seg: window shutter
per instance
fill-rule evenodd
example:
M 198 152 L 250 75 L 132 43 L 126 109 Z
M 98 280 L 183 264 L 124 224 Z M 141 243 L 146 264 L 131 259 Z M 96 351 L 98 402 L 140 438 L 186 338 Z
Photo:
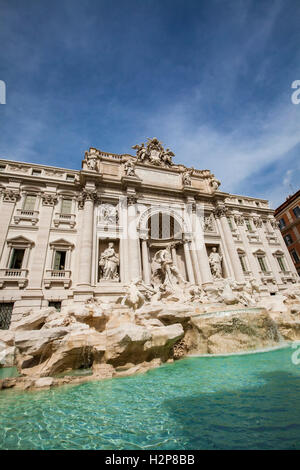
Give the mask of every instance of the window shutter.
M 62 200 L 61 213 L 64 214 L 71 214 L 72 199 L 64 199 Z
M 27 195 L 25 199 L 24 208 L 24 210 L 29 211 L 34 211 L 35 207 L 36 196 L 34 195 Z

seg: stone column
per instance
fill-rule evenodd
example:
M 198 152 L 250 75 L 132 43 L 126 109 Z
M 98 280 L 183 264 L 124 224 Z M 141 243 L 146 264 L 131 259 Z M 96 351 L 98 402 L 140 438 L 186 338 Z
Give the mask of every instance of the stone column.
M 7 188 L 2 192 L 2 199 L 1 210 L 0 237 L 0 251 L 1 257 L 3 257 L 4 247 L 5 242 L 7 235 L 8 229 L 12 218 L 16 203 L 20 197 L 19 191 Z M 6 260 L 2 259 L 2 265 L 5 267 Z
M 227 249 L 232 265 L 233 270 L 236 282 L 244 283 L 245 281 L 237 251 L 232 235 L 231 231 L 229 227 L 226 215 L 228 211 L 224 205 L 220 205 L 216 207 L 214 212 L 215 216 L 220 219 L 220 224 L 223 234 L 225 245 Z
M 137 223 L 136 202 L 136 198 L 129 195 L 128 200 L 128 258 L 129 262 L 128 269 L 130 273 L 130 281 L 137 278 L 141 279 L 141 271 L 140 248 L 140 242 L 139 237 L 137 231 Z
M 177 258 L 176 246 L 177 245 L 173 244 L 171 246 L 171 253 L 173 264 L 177 267 L 178 267 Z
M 57 203 L 57 197 L 55 193 L 50 193 L 51 192 L 42 195 L 42 209 L 40 210 L 39 223 L 39 229 L 37 235 L 36 244 L 33 253 L 33 258 L 30 264 L 30 272 L 28 289 L 41 289 L 45 270 L 46 258 L 47 254 L 50 231 L 54 207 Z
M 187 240 L 185 240 L 183 244 L 184 246 L 185 259 L 188 277 L 188 281 L 192 283 L 193 284 L 195 284 L 195 280 L 192 263 L 191 258 L 190 249 L 190 245 L 189 247 L 190 242 Z
M 202 218 L 202 224 L 200 221 L 196 211 L 193 215 L 193 229 L 195 241 L 196 251 L 200 273 L 199 273 L 201 281 L 204 286 L 211 284 L 213 281 L 208 258 L 204 237 L 204 222 Z
M 91 286 L 92 256 L 93 247 L 94 211 L 94 201 L 96 197 L 96 191 L 92 188 L 86 188 L 83 192 L 83 207 L 80 207 L 84 209 L 83 217 L 83 221 L 81 237 L 79 267 L 78 286 Z
M 143 269 L 143 279 L 146 284 L 150 284 L 151 282 L 151 269 L 149 261 L 149 257 L 147 240 L 146 239 L 142 239 L 142 253 L 143 263 L 142 261 Z
M 119 207 L 119 223 L 122 230 L 120 234 L 120 248 L 119 246 L 120 254 L 120 278 L 121 282 L 126 282 L 129 280 L 128 269 L 128 241 L 127 218 L 128 220 L 127 211 L 127 196 L 120 198 Z

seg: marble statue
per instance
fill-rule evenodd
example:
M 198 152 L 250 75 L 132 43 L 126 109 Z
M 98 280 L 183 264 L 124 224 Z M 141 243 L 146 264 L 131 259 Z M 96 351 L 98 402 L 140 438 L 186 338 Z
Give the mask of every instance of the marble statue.
M 129 160 L 127 161 L 126 161 L 124 165 L 125 175 L 127 176 L 136 177 L 135 171 L 135 167 L 134 163 Z
M 222 259 L 223 257 L 217 252 L 217 248 L 213 247 L 209 257 L 209 262 L 212 274 L 214 279 L 220 279 L 223 277 L 222 274 Z
M 118 270 L 119 264 L 119 256 L 115 251 L 113 242 L 109 242 L 108 247 L 103 252 L 100 257 L 99 263 L 100 271 L 103 280 L 119 280 Z
M 118 220 L 118 210 L 116 206 L 109 204 L 101 204 L 100 208 L 99 209 L 99 222 L 101 223 L 105 223 L 116 224 Z
M 159 272 L 157 273 L 161 280 L 161 284 L 165 286 L 169 286 L 171 289 L 175 289 L 177 285 L 186 283 L 182 277 L 178 269 L 174 264 L 171 256 L 170 249 L 170 244 L 165 249 L 161 249 L 155 253 L 154 260 L 160 267 L 158 270 Z
M 182 177 L 182 181 L 184 186 L 191 186 L 192 182 L 191 180 L 191 176 L 193 171 L 193 167 L 192 169 L 187 169 L 183 172 Z
M 121 304 L 122 305 L 127 305 L 133 309 L 134 310 L 138 309 L 140 307 L 145 303 L 147 299 L 145 295 L 139 290 L 139 285 L 141 282 L 141 280 L 137 278 L 138 279 L 133 279 L 129 284 L 125 286 L 127 290 L 127 292 L 123 298 Z
M 88 169 L 93 171 L 97 171 L 98 169 L 97 158 L 96 158 L 93 156 L 89 157 L 88 157 L 87 161 L 86 161 Z
M 214 177 L 210 182 L 210 186 L 212 187 L 213 192 L 215 192 L 219 187 L 221 183 L 219 180 Z
M 144 143 L 140 144 L 142 145 L 137 145 L 131 147 L 136 150 L 137 150 L 137 159 L 142 162 L 148 157 L 147 153 L 147 149 L 144 145 Z
M 168 148 L 165 150 L 162 143 L 155 137 L 151 139 L 148 137 L 146 145 L 143 143 L 140 145 L 134 145 L 132 148 L 136 150 L 137 154 L 137 160 L 144 163 L 149 163 L 156 166 L 164 166 L 168 167 L 173 165 L 172 158 L 175 154 Z

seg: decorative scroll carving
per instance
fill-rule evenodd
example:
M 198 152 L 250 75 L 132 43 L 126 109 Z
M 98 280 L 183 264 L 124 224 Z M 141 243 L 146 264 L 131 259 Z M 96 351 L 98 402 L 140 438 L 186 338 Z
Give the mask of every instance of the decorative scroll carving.
M 42 200 L 42 204 L 45 206 L 54 206 L 58 202 L 58 198 L 57 195 L 51 194 L 42 194 L 41 196 Z
M 270 223 L 273 229 L 278 229 L 278 223 L 275 218 L 271 218 L 273 219 L 270 219 Z
M 261 218 L 259 217 L 253 217 L 253 222 L 256 228 L 260 228 L 262 227 L 262 223 L 263 223 Z
M 127 204 L 128 206 L 133 205 L 135 205 L 137 202 L 137 197 L 132 195 L 130 196 L 128 196 L 127 200 Z
M 176 155 L 168 148 L 165 150 L 161 142 L 156 138 L 148 139 L 146 146 L 143 142 L 141 145 L 134 145 L 132 148 L 136 150 L 137 157 L 138 161 L 145 163 L 149 163 L 158 166 L 170 166 L 173 164 L 172 157 Z
M 30 168 L 27 167 L 19 164 L 10 164 L 8 168 L 8 170 L 9 170 L 13 172 L 17 172 L 28 173 L 30 169 Z
M 234 215 L 234 220 L 236 224 L 241 226 L 244 225 L 244 218 L 241 214 L 238 214 Z
M 228 208 L 224 205 L 220 205 L 216 207 L 213 212 L 216 218 L 225 217 L 227 216 L 228 212 Z
M 14 203 L 18 201 L 20 198 L 20 193 L 17 191 L 16 191 L 9 189 L 5 189 L 2 191 L 3 197 L 3 201 L 8 202 Z
M 85 202 L 87 200 L 95 202 L 97 200 L 98 194 L 97 196 L 97 191 L 89 189 L 83 189 L 83 190 L 79 196 L 77 198 L 78 204 L 78 208 L 83 210 Z

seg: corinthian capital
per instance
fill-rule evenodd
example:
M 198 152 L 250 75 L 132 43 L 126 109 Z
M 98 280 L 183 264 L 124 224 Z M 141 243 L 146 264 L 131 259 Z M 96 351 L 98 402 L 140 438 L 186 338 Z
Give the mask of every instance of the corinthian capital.
M 261 228 L 262 226 L 262 219 L 259 217 L 253 217 L 253 222 L 256 228 Z
M 94 202 L 96 201 L 98 197 L 97 195 L 97 191 L 92 189 L 87 189 L 85 188 L 80 194 L 77 198 L 79 210 L 84 208 L 85 201 L 90 201 Z
M 214 210 L 213 212 L 216 218 L 225 217 L 227 216 L 228 210 L 226 206 L 224 205 L 218 205 Z
M 56 205 L 56 204 L 58 200 L 57 195 L 53 194 L 42 194 L 41 199 L 42 197 L 42 204 L 45 206 L 52 206 Z
M 234 220 L 236 224 L 241 226 L 244 225 L 244 219 L 243 215 L 239 214 L 235 214 L 237 215 L 234 215 Z
M 3 197 L 3 201 L 8 202 L 15 203 L 20 197 L 20 193 L 17 191 L 16 191 L 9 189 L 5 189 L 2 191 Z

